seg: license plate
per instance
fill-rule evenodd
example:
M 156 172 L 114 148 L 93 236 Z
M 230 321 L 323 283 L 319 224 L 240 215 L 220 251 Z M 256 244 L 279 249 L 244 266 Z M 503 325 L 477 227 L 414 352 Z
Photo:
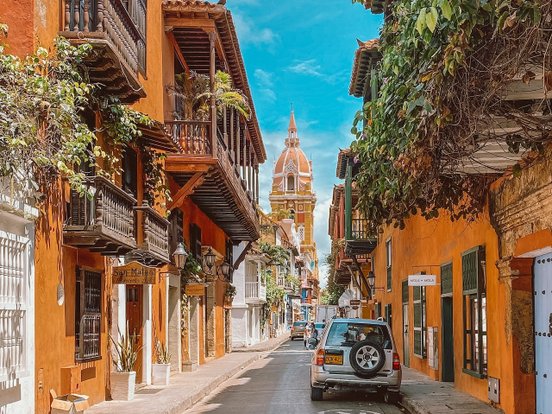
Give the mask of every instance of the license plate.
M 343 356 L 341 355 L 325 355 L 325 360 L 324 358 L 325 364 L 332 365 L 343 365 Z

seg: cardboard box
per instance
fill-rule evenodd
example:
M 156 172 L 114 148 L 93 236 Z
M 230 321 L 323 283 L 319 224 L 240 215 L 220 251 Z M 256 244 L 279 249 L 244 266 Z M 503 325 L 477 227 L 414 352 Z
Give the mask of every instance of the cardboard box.
M 52 396 L 53 400 L 51 404 L 51 414 L 83 414 L 86 409 L 89 408 L 88 396 L 84 395 L 76 394 L 68 394 L 60 396 L 57 396 L 56 392 L 52 389 L 50 392 Z

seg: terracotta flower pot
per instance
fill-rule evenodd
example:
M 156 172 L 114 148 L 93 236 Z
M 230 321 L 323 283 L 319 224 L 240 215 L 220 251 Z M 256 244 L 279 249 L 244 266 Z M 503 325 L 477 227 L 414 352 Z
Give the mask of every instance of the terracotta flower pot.
M 131 371 L 129 372 L 111 372 L 111 396 L 113 400 L 118 400 L 129 401 L 133 399 L 134 395 L 136 379 L 136 371 Z

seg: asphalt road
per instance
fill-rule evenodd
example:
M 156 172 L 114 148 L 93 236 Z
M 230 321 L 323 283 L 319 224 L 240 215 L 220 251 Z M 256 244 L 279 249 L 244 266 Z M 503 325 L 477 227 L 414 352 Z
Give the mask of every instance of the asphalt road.
M 273 414 L 305 414 L 309 413 L 324 414 L 401 414 L 401 410 L 395 406 L 385 404 L 382 399 L 374 394 L 366 394 L 359 392 L 325 392 L 323 401 L 313 403 L 310 399 L 310 392 L 309 371 L 311 352 L 304 350 L 302 341 L 297 340 L 292 342 L 287 342 L 266 357 L 254 363 L 247 369 L 225 383 L 209 396 L 185 413 L 256 414 L 266 413 Z

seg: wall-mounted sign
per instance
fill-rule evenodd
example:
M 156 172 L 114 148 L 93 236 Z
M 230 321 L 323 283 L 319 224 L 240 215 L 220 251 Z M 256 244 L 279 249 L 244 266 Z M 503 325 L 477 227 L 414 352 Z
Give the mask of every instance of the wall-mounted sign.
M 117 266 L 112 268 L 112 278 L 113 284 L 155 284 L 156 280 L 157 268 L 145 266 L 137 262 L 133 261 L 123 266 Z
M 361 302 L 361 300 L 357 299 L 350 299 L 350 306 L 354 307 L 355 306 L 360 306 Z
M 436 283 L 437 276 L 435 275 L 424 275 L 419 274 L 415 275 L 409 275 L 408 278 L 408 286 L 434 286 L 438 283 Z
M 205 293 L 205 285 L 200 283 L 190 283 L 185 285 L 185 294 L 189 296 L 203 296 Z

